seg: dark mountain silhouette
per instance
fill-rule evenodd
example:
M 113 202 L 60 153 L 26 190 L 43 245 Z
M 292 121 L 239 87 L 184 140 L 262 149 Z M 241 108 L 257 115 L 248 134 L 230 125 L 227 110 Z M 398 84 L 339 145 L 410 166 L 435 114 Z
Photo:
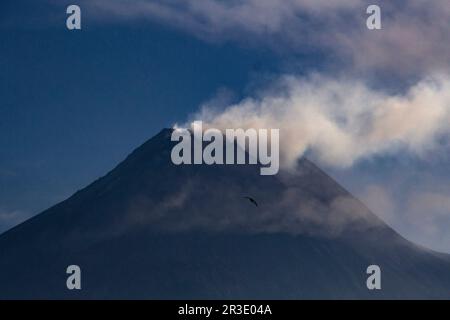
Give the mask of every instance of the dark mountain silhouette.
M 170 160 L 171 130 L 165 129 L 137 149 L 109 173 L 69 198 L 0 236 L 0 298 L 155 298 L 162 299 L 219 298 L 250 299 L 271 298 L 280 299 L 323 298 L 450 298 L 450 256 L 421 248 L 405 240 L 375 216 L 363 205 L 307 159 L 300 160 L 296 171 L 282 172 L 275 176 L 261 176 L 257 165 L 173 165 Z M 66 267 L 73 264 L 80 265 L 82 272 L 82 289 L 69 291 L 66 287 Z M 380 265 L 382 272 L 382 290 L 368 290 L 366 286 L 366 267 L 372 264 Z M 242 198 L 242 194 L 251 194 L 258 202 L 258 207 Z

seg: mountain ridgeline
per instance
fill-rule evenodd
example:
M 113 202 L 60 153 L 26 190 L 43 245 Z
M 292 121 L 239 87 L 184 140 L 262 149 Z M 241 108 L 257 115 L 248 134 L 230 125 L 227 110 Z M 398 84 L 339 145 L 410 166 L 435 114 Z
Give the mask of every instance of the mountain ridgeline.
M 261 176 L 259 165 L 174 165 L 169 158 L 174 142 L 170 141 L 171 129 L 164 129 L 133 152 L 113 170 L 69 198 L 10 230 L 0 236 L 0 299 L 54 298 L 59 299 L 308 299 L 446 298 L 450 298 L 450 256 L 419 247 L 402 238 L 343 188 L 306 158 L 299 160 L 297 168 L 270 176 Z M 381 290 L 369 290 L 366 285 L 367 267 L 373 264 L 381 267 Z M 66 269 L 70 264 L 81 267 L 81 290 L 68 290 Z

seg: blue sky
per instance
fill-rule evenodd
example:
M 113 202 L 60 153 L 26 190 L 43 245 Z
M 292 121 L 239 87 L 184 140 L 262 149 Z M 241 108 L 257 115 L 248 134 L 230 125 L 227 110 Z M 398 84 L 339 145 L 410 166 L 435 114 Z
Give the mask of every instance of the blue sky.
M 361 83 L 369 94 L 384 99 L 411 94 L 411 87 L 437 71 L 447 78 L 449 46 L 442 44 L 447 34 L 450 11 L 443 8 L 441 0 L 423 10 L 424 1 L 412 1 L 408 7 L 382 2 L 383 30 L 370 34 L 365 26 L 367 1 L 237 1 L 235 7 L 215 0 L 178 2 L 99 0 L 78 2 L 82 10 L 82 31 L 70 31 L 65 28 L 65 7 L 74 1 L 2 1 L 0 17 L 0 232 L 62 200 L 108 171 L 134 149 L 161 129 L 185 121 L 206 102 L 216 101 L 225 92 L 237 106 L 243 98 L 256 96 L 285 75 L 303 79 L 312 73 L 350 85 L 340 88 L 345 98 L 352 83 Z M 320 148 L 313 145 L 306 152 L 342 184 L 368 204 L 371 209 L 408 238 L 438 250 L 450 252 L 450 238 L 446 232 L 450 225 L 450 203 L 448 143 L 446 137 L 448 124 L 438 126 L 439 139 L 433 139 L 433 148 L 428 149 L 401 136 L 408 146 L 404 148 L 384 148 L 384 144 L 373 146 L 376 152 L 372 153 L 358 145 L 350 165 L 341 166 L 326 160 Z M 438 89 L 431 100 L 448 107 L 448 101 Z M 426 89 L 410 105 L 417 106 Z M 417 128 L 424 127 L 418 116 Z M 318 93 L 325 89 L 318 85 Z

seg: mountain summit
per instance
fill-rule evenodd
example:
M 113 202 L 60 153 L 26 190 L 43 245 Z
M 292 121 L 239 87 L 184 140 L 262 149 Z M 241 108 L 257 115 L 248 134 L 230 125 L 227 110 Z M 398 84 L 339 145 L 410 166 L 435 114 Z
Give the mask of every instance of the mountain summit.
M 258 165 L 173 165 L 170 159 L 171 148 L 175 143 L 170 140 L 172 129 L 165 129 L 133 152 L 113 170 L 69 198 L 14 228 L 0 235 L 0 299 L 63 298 L 114 299 L 118 298 L 183 299 L 269 299 L 342 298 L 450 298 L 450 256 L 421 248 L 407 241 L 381 221 L 360 202 L 306 158 L 300 160 L 296 169 L 273 176 L 260 176 Z M 367 267 L 374 264 L 381 267 L 381 290 L 370 290 L 366 288 Z M 68 265 L 78 265 L 81 269 L 81 290 L 67 290 L 66 285 Z

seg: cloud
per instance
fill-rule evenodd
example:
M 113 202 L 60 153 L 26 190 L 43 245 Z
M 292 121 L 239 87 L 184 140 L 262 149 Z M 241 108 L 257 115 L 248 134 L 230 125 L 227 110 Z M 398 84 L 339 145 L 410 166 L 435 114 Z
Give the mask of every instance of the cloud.
M 364 0 L 239 0 L 230 1 L 210 0 L 182 0 L 160 1 L 134 0 L 130 1 L 116 0 L 90 0 L 85 2 L 83 6 L 92 7 L 95 14 L 105 19 L 140 19 L 154 21 L 177 28 L 209 41 L 237 41 L 241 43 L 268 46 L 277 51 L 310 52 L 321 52 L 330 57 L 337 58 L 338 65 L 359 70 L 377 70 L 406 76 L 428 73 L 449 68 L 450 44 L 447 40 L 450 17 L 450 9 L 447 0 L 426 1 L 422 0 L 398 1 L 376 1 L 381 8 L 382 20 L 382 30 L 368 30 L 366 26 L 367 13 L 366 8 L 374 1 Z
M 319 235 L 329 237 L 336 237 L 349 232 L 358 232 L 365 231 L 369 228 L 382 225 L 369 210 L 361 202 L 350 195 L 346 194 L 341 194 L 330 197 L 329 201 L 321 201 L 318 196 L 312 197 L 304 196 L 306 190 L 293 186 L 289 186 L 282 192 L 281 201 L 274 206 L 269 208 L 271 213 L 267 215 L 272 224 L 266 222 L 259 227 L 264 231 L 277 232 L 288 232 L 294 234 L 308 234 Z M 261 218 L 257 218 L 253 221 L 261 222 Z
M 203 120 L 204 126 L 222 129 L 231 128 L 280 128 L 280 161 L 283 168 L 292 168 L 300 157 L 307 153 L 324 165 L 339 167 L 349 167 L 357 161 L 378 155 L 393 154 L 403 152 L 419 157 L 428 152 L 439 148 L 440 141 L 450 135 L 450 79 L 446 76 L 432 76 L 424 79 L 411 87 L 402 94 L 391 95 L 372 89 L 361 81 L 354 79 L 333 79 L 318 75 L 303 78 L 284 76 L 277 83 L 254 98 L 247 98 L 238 103 L 224 108 L 213 108 L 209 102 L 192 118 Z
M 279 233 L 319 235 L 329 237 L 336 237 L 347 232 L 361 232 L 379 225 L 380 221 L 359 201 L 340 188 L 331 180 L 322 176 L 320 170 L 305 160 L 304 166 L 293 174 L 270 177 L 270 181 L 249 169 L 244 170 L 248 176 L 246 182 L 239 178 L 242 172 L 239 166 L 232 167 L 225 175 L 217 175 L 219 168 L 206 167 L 204 174 L 189 175 L 189 179 L 184 179 L 185 183 L 174 184 L 168 194 L 155 196 L 156 190 L 151 194 L 143 193 L 131 200 L 124 219 L 101 232 L 103 236 L 119 235 L 133 228 L 148 226 L 159 232 L 183 232 L 195 230 L 219 232 Z M 298 182 L 312 178 L 323 179 L 319 185 L 303 185 Z M 259 204 L 257 208 L 243 197 L 249 194 L 257 200 Z M 209 179 L 214 172 L 215 179 Z

